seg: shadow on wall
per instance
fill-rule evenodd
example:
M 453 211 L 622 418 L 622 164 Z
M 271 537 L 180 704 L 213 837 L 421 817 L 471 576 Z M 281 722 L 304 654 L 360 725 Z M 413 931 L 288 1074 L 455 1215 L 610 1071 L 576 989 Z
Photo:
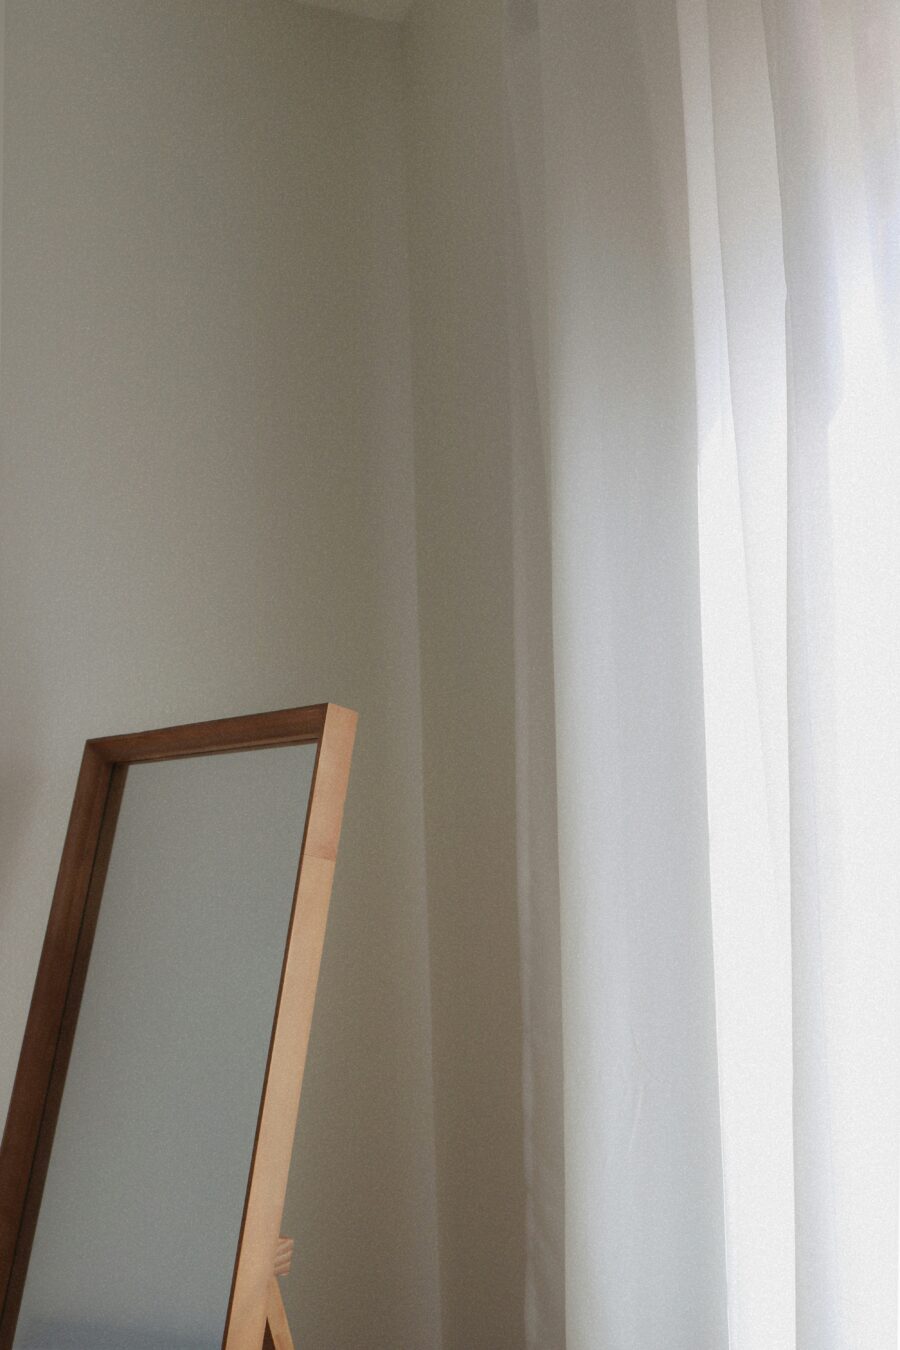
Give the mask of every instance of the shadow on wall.
M 0 769 L 0 933 L 12 922 L 11 902 L 18 889 L 26 857 L 25 840 L 29 826 L 34 820 L 37 798 L 37 777 L 33 762 L 25 753 L 16 752 Z M 20 726 L 17 733 L 28 737 Z
M 443 1327 L 445 1350 L 514 1350 L 525 1342 L 525 1201 L 522 1094 L 522 1015 L 517 898 L 515 673 L 511 453 L 505 274 L 505 171 L 502 92 L 502 3 L 421 1 L 412 7 L 405 34 L 410 192 L 410 239 L 423 724 Z

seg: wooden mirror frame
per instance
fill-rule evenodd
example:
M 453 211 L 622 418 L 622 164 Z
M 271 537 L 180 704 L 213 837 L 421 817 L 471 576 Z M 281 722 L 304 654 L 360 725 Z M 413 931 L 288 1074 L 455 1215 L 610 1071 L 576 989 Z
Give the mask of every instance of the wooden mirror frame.
M 290 1343 L 274 1273 L 285 1270 L 279 1235 L 357 718 L 355 713 L 331 703 L 87 741 L 83 756 L 0 1152 L 0 1350 L 12 1347 L 121 800 L 129 764 L 309 743 L 317 749 L 243 1211 L 222 1346 L 224 1350 L 253 1350 Z

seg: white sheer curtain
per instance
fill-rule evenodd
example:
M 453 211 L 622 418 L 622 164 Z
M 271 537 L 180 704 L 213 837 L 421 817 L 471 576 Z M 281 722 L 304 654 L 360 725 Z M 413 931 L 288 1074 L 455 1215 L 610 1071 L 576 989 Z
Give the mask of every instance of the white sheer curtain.
M 529 1200 L 529 1339 L 550 1350 L 898 1350 L 898 912 L 900 908 L 900 198 L 897 0 L 514 0 L 509 9 L 507 82 L 511 137 L 511 316 L 517 432 L 523 956 Z M 543 806 L 535 768 L 556 760 L 559 846 L 537 834 Z M 561 1043 L 562 1074 L 549 1063 Z

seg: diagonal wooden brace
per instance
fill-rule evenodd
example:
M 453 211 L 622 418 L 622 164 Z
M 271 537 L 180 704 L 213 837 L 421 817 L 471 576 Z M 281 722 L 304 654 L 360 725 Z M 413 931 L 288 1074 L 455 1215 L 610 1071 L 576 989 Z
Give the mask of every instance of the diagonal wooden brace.
M 290 1331 L 277 1277 L 288 1275 L 291 1267 L 294 1243 L 292 1238 L 280 1237 L 276 1247 L 274 1272 L 269 1284 L 266 1329 L 263 1344 L 263 1350 L 295 1350 L 294 1344 Z

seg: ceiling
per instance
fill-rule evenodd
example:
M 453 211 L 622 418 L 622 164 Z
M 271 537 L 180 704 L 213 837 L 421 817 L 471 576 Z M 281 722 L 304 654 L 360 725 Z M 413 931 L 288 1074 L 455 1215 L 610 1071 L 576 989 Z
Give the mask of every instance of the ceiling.
M 410 7 L 411 0 L 305 0 L 321 7 L 383 20 L 397 20 L 402 19 Z

